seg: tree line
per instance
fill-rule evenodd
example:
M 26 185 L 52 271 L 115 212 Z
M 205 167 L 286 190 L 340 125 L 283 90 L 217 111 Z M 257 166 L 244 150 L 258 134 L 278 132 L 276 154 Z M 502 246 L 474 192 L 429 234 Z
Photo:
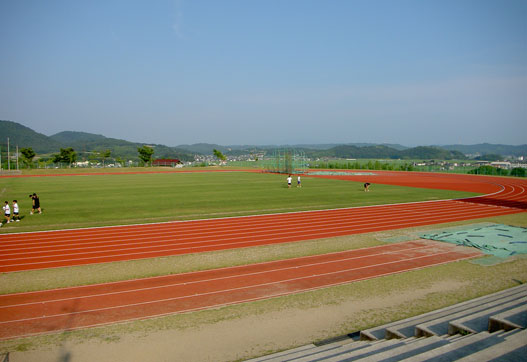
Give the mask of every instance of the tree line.
M 527 177 L 527 169 L 518 167 L 510 169 L 511 170 L 491 166 L 487 165 L 484 165 L 468 172 L 469 174 L 490 175 L 504 176 Z
M 78 153 L 71 146 L 66 148 L 60 148 L 60 152 L 52 155 L 48 160 L 51 163 L 58 164 L 63 163 L 71 165 L 77 162 L 78 158 Z M 32 168 L 34 165 L 34 160 L 37 155 L 31 146 L 26 148 L 21 148 L 19 152 L 20 159 L 26 168 Z M 153 148 L 145 145 L 137 148 L 138 156 L 139 158 L 145 166 L 152 165 L 152 161 L 154 152 Z M 93 160 L 101 160 L 104 167 L 106 160 L 112 157 L 112 151 L 108 149 L 104 150 L 90 152 L 92 156 L 90 158 Z M 121 164 L 125 162 L 119 157 L 114 160 Z
M 368 163 L 352 162 L 314 162 L 309 166 L 313 168 L 346 169 L 386 170 L 414 171 L 416 169 L 412 163 L 405 163 L 397 165 L 370 160 Z M 527 177 L 527 169 L 518 167 L 511 170 L 485 165 L 472 170 L 468 171 L 469 174 Z M 61 148 L 59 154 L 54 154 L 50 157 L 49 161 L 53 163 L 65 163 L 71 165 L 77 162 L 78 154 L 71 146 L 66 148 Z M 145 145 L 137 148 L 138 156 L 141 161 L 143 166 L 152 166 L 154 151 L 152 147 Z M 34 166 L 35 151 L 30 147 L 25 148 L 21 148 L 19 152 L 23 163 L 27 169 Z M 93 159 L 102 160 L 104 168 L 105 161 L 111 157 L 112 151 L 108 149 L 106 150 L 92 152 Z M 226 156 L 218 150 L 214 148 L 213 153 L 219 160 L 226 160 Z M 117 162 L 124 164 L 124 160 L 117 158 Z

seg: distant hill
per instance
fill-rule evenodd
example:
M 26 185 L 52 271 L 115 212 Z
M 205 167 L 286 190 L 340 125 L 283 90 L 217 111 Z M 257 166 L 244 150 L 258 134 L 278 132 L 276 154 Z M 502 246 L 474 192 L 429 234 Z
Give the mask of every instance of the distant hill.
M 17 144 L 21 148 L 31 147 L 38 155 L 56 153 L 62 148 L 72 147 L 79 155 L 79 160 L 91 153 L 97 151 L 111 150 L 111 157 L 120 157 L 124 159 L 138 159 L 137 147 L 142 147 L 145 143 L 136 143 L 118 139 L 110 138 L 100 135 L 83 132 L 65 131 L 49 136 L 38 133 L 27 127 L 12 121 L 0 121 L 0 134 L 10 138 L 11 149 L 14 150 Z M 151 145 L 155 151 L 154 156 L 157 158 L 177 158 L 184 161 L 194 161 L 194 154 L 188 152 L 177 148 L 153 144 L 155 145 Z M 5 144 L 8 140 L 0 139 L 0 144 L 2 148 L 2 153 L 6 152 L 6 148 Z
M 358 158 L 397 159 L 439 159 L 443 160 L 454 159 L 463 159 L 467 156 L 457 151 L 451 151 L 435 147 L 426 147 L 422 146 L 400 150 L 395 149 L 384 145 L 380 145 L 359 147 L 351 145 L 341 145 L 319 153 L 318 152 L 318 157 Z
M 306 144 L 284 145 L 231 145 L 225 146 L 216 144 L 200 143 L 194 144 L 186 144 L 175 146 L 178 148 L 192 152 L 202 154 L 212 154 L 215 148 L 225 154 L 245 154 L 250 152 L 272 150 L 279 148 L 294 148 L 294 149 L 307 151 L 326 150 L 342 146 L 342 144 Z M 398 144 L 383 144 L 380 146 L 384 146 L 399 150 L 403 150 L 409 148 Z M 377 144 L 367 143 L 351 143 L 344 146 L 354 146 L 358 147 L 373 146 L 378 146 Z
M 209 154 L 213 154 L 213 150 L 216 149 L 223 153 L 225 153 L 229 151 L 229 147 L 215 144 L 202 143 L 199 143 L 190 145 L 187 144 L 175 146 L 179 149 L 180 149 L 193 153 L 208 155 Z
M 397 144 L 376 144 L 366 143 L 332 144 L 264 145 L 236 145 L 224 146 L 216 144 L 202 143 L 183 145 L 172 147 L 157 144 L 151 145 L 155 151 L 154 158 L 178 158 L 184 161 L 193 161 L 196 154 L 212 155 L 214 148 L 228 155 L 238 155 L 262 152 L 268 153 L 277 148 L 295 148 L 305 153 L 307 157 L 313 158 L 330 157 L 342 158 L 427 159 L 464 159 L 466 155 L 498 155 L 527 156 L 527 145 L 514 146 L 493 144 L 431 146 L 423 146 L 410 148 Z M 72 147 L 79 153 L 79 159 L 89 157 L 90 153 L 98 151 L 111 150 L 112 157 L 137 160 L 138 156 L 137 148 L 146 144 L 127 141 L 84 132 L 64 131 L 51 136 L 46 136 L 18 123 L 4 120 L 0 122 L 0 145 L 2 153 L 6 152 L 7 137 L 9 137 L 11 149 L 15 149 L 18 144 L 19 148 L 32 147 L 37 154 L 45 154 L 58 153 L 61 148 Z
M 448 150 L 436 147 L 419 146 L 419 147 L 412 148 L 400 151 L 401 158 L 406 159 L 438 159 L 442 160 L 463 159 L 467 158 L 463 153 L 458 151 L 452 150 Z
M 378 146 L 384 146 L 393 149 L 401 151 L 410 148 L 399 144 L 389 144 L 383 143 L 383 144 L 363 143 L 351 143 L 348 145 L 351 145 L 359 147 Z
M 127 159 L 136 159 L 138 156 L 137 148 L 146 144 L 142 143 L 137 143 L 119 139 L 110 138 L 100 135 L 83 132 L 65 131 L 49 137 L 55 140 L 59 140 L 62 144 L 73 148 L 78 152 L 87 152 L 111 150 L 112 157 L 119 157 Z M 194 161 L 194 155 L 184 150 L 157 144 L 147 144 L 154 149 L 154 158 L 177 158 L 183 161 Z
M 64 131 L 51 136 L 49 137 L 54 140 L 60 143 L 83 142 L 103 141 L 107 137 L 100 135 L 83 132 Z
M 527 156 L 527 144 L 519 145 L 518 146 L 510 145 L 497 144 L 481 143 L 483 144 L 467 145 L 450 145 L 438 146 L 444 149 L 458 151 L 463 153 L 467 155 L 475 155 L 496 154 L 506 156 Z
M 2 152 L 6 151 L 7 138 L 8 136 L 11 150 L 14 150 L 17 144 L 19 148 L 26 148 L 31 147 L 37 153 L 49 153 L 58 151 L 62 145 L 61 143 L 45 135 L 38 133 L 27 127 L 15 122 L 3 120 L 0 120 L 0 134 L 2 137 L 0 140 L 0 145 L 2 145 Z

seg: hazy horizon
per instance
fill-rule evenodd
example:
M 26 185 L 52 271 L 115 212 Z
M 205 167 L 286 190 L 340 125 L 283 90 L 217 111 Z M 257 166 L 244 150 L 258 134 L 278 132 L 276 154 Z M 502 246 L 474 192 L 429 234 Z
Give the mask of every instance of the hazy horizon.
M 463 146 L 472 146 L 478 144 L 456 144 L 452 143 L 436 144 L 416 144 L 416 145 L 396 143 L 380 142 L 342 142 L 312 143 L 298 143 L 276 144 L 269 143 L 265 144 L 250 144 L 246 143 L 228 144 L 222 144 L 214 142 L 194 142 L 192 143 L 182 143 L 173 145 L 169 144 L 160 144 L 162 145 L 172 147 L 184 146 L 186 145 L 191 146 L 199 144 L 211 144 L 226 147 L 233 147 L 254 146 L 258 147 L 279 146 L 321 146 L 326 145 L 330 146 L 355 144 L 356 145 L 364 144 L 381 145 L 390 145 L 401 146 L 411 148 L 421 146 L 454 146 L 458 145 Z M 92 132 L 64 130 L 51 134 L 47 134 L 33 130 L 35 131 L 49 137 L 65 132 L 75 132 L 92 134 L 102 136 L 109 138 L 116 138 L 114 137 L 109 137 L 101 133 Z M 517 144 L 501 144 L 507 146 L 520 146 L 527 145 L 527 142 Z M 147 143 L 140 141 L 133 141 L 121 138 L 121 140 L 140 143 Z M 482 142 L 481 144 L 493 144 L 488 142 Z M 5 140 L 0 140 L 0 143 L 5 143 Z M 0 120 L 1 121 L 9 121 L 14 122 L 10 120 Z M 15 123 L 21 124 L 22 123 L 16 122 Z M 154 145 L 154 142 L 150 143 Z M 494 145 L 500 145 L 495 143 Z M 27 126 L 22 124 L 22 126 Z
M 514 145 L 524 144 L 527 123 L 527 2 L 520 0 L 495 1 L 491 0 L 438 1 L 406 0 L 396 1 L 380 0 L 368 2 L 347 0 L 320 1 L 162 0 L 154 2 L 115 0 L 104 2 L 72 2 L 65 0 L 29 1 L 3 0 L 0 4 L 0 118 L 17 122 L 46 135 L 67 131 L 82 131 L 135 142 L 157 143 L 172 146 L 198 143 L 268 145 L 374 143 L 402 144 L 406 146 L 492 143 Z

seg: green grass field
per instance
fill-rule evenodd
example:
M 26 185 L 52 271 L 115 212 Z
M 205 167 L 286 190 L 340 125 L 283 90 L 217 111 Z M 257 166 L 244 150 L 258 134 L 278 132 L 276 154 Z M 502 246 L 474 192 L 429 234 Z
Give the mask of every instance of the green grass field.
M 22 222 L 5 225 L 0 229 L 0 233 L 39 230 L 73 228 L 93 226 L 141 223 L 261 214 L 349 207 L 455 198 L 475 195 L 471 193 L 380 185 L 372 185 L 371 192 L 364 192 L 362 184 L 348 181 L 303 177 L 302 188 L 296 188 L 296 178 L 291 190 L 286 185 L 285 175 L 243 172 L 213 172 L 187 173 L 151 173 L 134 174 L 84 175 L 50 177 L 0 178 L 0 201 L 17 199 L 20 205 Z M 27 196 L 34 191 L 40 196 L 43 215 L 29 215 L 32 200 Z

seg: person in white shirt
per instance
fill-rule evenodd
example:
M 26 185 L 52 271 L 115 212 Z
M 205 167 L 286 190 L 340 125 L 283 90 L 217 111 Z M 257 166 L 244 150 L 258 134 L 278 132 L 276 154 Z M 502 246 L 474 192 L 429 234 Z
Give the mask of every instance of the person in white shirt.
M 13 221 L 19 222 L 20 220 L 19 211 L 19 207 L 17 201 L 18 200 L 13 200 L 12 205 L 13 203 Z
M 291 187 L 292 179 L 291 175 L 290 174 L 287 178 L 288 188 L 289 188 Z
M 297 187 L 301 187 L 301 178 L 302 177 L 298 176 L 297 181 Z
M 8 224 L 10 221 L 11 212 L 10 207 L 8 201 L 5 201 L 5 206 L 3 206 L 4 216 L 7 221 Z

